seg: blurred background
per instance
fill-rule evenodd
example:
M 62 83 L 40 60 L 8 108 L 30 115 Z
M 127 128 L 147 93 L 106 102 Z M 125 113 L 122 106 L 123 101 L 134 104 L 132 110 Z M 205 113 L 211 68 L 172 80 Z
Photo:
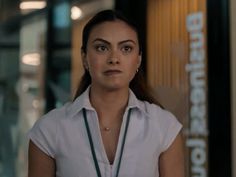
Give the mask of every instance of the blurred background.
M 186 173 L 188 177 L 236 177 L 236 29 L 236 0 L 230 0 L 85 0 L 0 0 L 0 177 L 27 177 L 27 153 L 28 141 L 26 134 L 38 118 L 53 108 L 62 106 L 66 102 L 72 99 L 83 71 L 80 55 L 81 39 L 81 30 L 89 18 L 99 11 L 105 9 L 114 9 L 119 10 L 137 22 L 142 35 L 143 49 L 143 59 L 142 68 L 147 82 L 152 88 L 155 95 L 166 108 L 175 114 L 184 125 L 183 134 L 185 142 Z

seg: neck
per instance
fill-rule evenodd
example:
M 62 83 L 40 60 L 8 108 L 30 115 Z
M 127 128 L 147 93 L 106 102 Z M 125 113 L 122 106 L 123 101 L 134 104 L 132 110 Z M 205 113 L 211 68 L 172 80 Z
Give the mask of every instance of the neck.
M 128 103 L 129 91 L 129 89 L 123 89 L 110 91 L 104 90 L 100 90 L 91 86 L 90 95 L 90 100 L 93 107 L 94 107 L 98 114 L 99 119 L 105 119 L 108 117 L 110 118 L 108 119 L 115 118 L 113 119 L 117 118 L 122 117 L 126 107 Z

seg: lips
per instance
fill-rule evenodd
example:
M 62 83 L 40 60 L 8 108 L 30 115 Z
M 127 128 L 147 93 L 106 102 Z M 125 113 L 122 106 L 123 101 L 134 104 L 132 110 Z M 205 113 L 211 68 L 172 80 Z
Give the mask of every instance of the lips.
M 104 73 L 104 74 L 110 76 L 108 75 L 113 75 L 120 74 L 122 72 L 119 70 L 106 70 Z

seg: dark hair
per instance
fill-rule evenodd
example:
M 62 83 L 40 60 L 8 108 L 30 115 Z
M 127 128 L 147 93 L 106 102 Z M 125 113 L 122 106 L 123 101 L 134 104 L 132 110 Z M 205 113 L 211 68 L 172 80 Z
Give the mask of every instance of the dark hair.
M 83 30 L 82 37 L 82 45 L 81 49 L 86 55 L 87 49 L 87 44 L 89 37 L 90 34 L 92 30 L 95 26 L 100 24 L 104 22 L 111 21 L 120 20 L 124 22 L 132 28 L 137 34 L 138 41 L 139 45 L 139 52 L 140 56 L 142 53 L 142 49 L 140 35 L 136 24 L 117 11 L 111 10 L 105 10 L 98 13 L 91 19 L 89 21 L 85 26 Z M 145 81 L 141 70 L 138 70 L 138 71 L 133 79 L 130 83 L 130 88 L 134 93 L 137 97 L 138 99 L 147 101 L 151 103 L 154 103 L 162 107 L 156 99 L 151 94 L 151 90 L 147 86 L 146 82 Z M 85 68 L 85 70 L 80 82 L 74 98 L 75 99 L 84 92 L 91 83 L 91 78 L 89 73 Z
M 121 12 L 112 10 L 105 10 L 96 14 L 85 26 L 83 30 L 82 41 L 82 45 L 81 49 L 85 54 L 87 50 L 87 45 L 88 39 L 92 29 L 97 25 L 98 25 L 104 22 L 111 21 L 120 20 L 124 22 L 129 26 L 136 32 L 138 40 L 139 48 L 139 53 L 141 54 L 142 49 L 142 45 L 140 41 L 140 34 L 138 30 L 137 25 L 132 21 L 124 16 Z

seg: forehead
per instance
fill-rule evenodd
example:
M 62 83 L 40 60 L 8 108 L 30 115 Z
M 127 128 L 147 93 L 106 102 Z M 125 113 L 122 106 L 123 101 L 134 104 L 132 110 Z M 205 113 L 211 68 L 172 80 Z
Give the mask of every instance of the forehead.
M 135 41 L 137 41 L 137 33 L 131 26 L 124 22 L 120 20 L 117 20 L 113 21 L 107 21 L 99 24 L 94 27 L 91 31 L 89 36 L 89 40 L 92 40 L 96 38 L 104 38 L 108 40 L 117 39 L 124 40 L 131 39 Z

